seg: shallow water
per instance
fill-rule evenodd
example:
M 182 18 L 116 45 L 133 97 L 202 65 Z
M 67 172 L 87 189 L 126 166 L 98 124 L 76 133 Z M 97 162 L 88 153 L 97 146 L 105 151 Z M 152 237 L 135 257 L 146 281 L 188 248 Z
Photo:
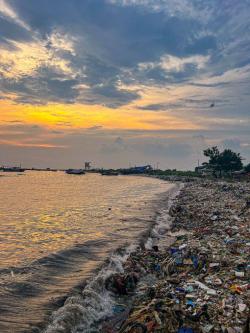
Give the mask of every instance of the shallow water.
M 88 174 L 81 176 L 67 175 L 62 172 L 38 172 L 30 171 L 20 175 L 4 173 L 0 180 L 0 252 L 1 256 L 0 267 L 0 333 L 39 332 L 39 323 L 45 320 L 53 310 L 62 305 L 65 298 L 72 290 L 92 276 L 95 269 L 100 266 L 113 250 L 137 239 L 154 221 L 159 201 L 165 192 L 173 186 L 163 181 L 145 177 L 125 176 L 112 177 L 102 176 L 95 174 Z

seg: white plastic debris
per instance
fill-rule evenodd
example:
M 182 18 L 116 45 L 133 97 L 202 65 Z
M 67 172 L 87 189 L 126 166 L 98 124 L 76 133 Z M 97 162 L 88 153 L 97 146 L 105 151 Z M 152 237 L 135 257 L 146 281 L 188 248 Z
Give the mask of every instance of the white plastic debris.
M 239 309 L 240 312 L 244 312 L 247 307 L 247 305 L 243 303 L 241 303 L 238 305 Z
M 220 266 L 220 264 L 218 263 L 210 263 L 209 266 L 211 268 Z

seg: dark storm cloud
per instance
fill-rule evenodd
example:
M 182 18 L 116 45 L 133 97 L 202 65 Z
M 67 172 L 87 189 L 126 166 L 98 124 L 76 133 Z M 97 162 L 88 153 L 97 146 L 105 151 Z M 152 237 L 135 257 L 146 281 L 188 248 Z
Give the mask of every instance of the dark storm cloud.
M 5 93 L 15 93 L 17 96 L 15 100 L 20 103 L 43 104 L 51 102 L 97 104 L 113 108 L 118 108 L 140 98 L 140 85 L 146 85 L 150 87 L 187 86 L 204 90 L 200 101 L 178 100 L 172 103 L 153 103 L 138 109 L 155 111 L 168 110 L 176 112 L 181 108 L 201 110 L 200 116 L 214 117 L 215 111 L 209 108 L 210 100 L 216 104 L 216 114 L 224 118 L 240 116 L 244 118 L 248 116 L 249 97 L 245 94 L 250 90 L 249 73 L 250 30 L 249 17 L 250 6 L 249 1 L 193 0 L 188 1 L 164 0 L 127 1 L 117 0 L 45 0 L 41 1 L 23 0 L 8 0 L 6 2 L 16 15 L 16 19 L 5 14 L 0 17 L 0 44 L 5 48 L 12 48 L 15 53 L 19 48 L 12 42 L 39 42 L 51 55 L 31 73 L 27 73 L 13 78 L 3 77 L 0 82 L 0 89 Z M 55 33 L 54 42 L 60 41 L 60 36 L 64 37 L 64 42 L 72 41 L 72 49 L 54 44 L 52 37 Z M 58 70 L 57 63 L 52 63 L 56 59 L 65 62 L 64 69 Z M 234 77 L 223 75 L 235 69 L 240 69 L 240 73 L 235 73 Z M 137 87 L 133 92 L 127 86 L 131 84 Z M 236 75 L 243 78 L 234 83 Z M 244 95 L 245 100 L 240 97 Z
M 10 42 L 12 41 L 31 41 L 32 37 L 29 31 L 15 22 L 10 18 L 5 17 L 0 15 L 0 45 L 3 44 L 3 46 L 10 48 L 10 49 L 15 50 L 15 46 Z
M 79 38 L 83 37 L 87 38 L 88 47 L 88 51 L 95 51 L 99 49 L 103 58 L 118 66 L 130 66 L 135 65 L 139 62 L 157 60 L 160 55 L 167 52 L 171 54 L 180 55 L 195 54 L 193 53 L 205 54 L 208 50 L 216 48 L 216 44 L 213 36 L 198 37 L 196 32 L 203 27 L 200 22 L 191 18 L 172 16 L 167 16 L 162 12 L 154 12 L 146 8 L 130 6 L 125 7 L 98 0 L 74 0 L 70 1 L 64 0 L 56 0 L 52 1 L 46 0 L 42 2 L 26 0 L 21 1 L 15 0 L 10 0 L 9 2 L 27 24 L 44 35 L 51 33 L 56 26 L 62 27 L 65 30 L 74 34 Z
M 166 15 L 163 11 L 151 11 L 148 7 L 124 6 L 112 4 L 107 1 L 88 0 L 84 1 L 76 0 L 71 1 L 61 0 L 50 1 L 46 0 L 42 2 L 26 0 L 21 1 L 9 0 L 8 3 L 18 15 L 40 39 L 45 41 L 56 29 L 74 37 L 74 54 L 68 52 L 60 53 L 60 57 L 67 60 L 70 66 L 76 73 L 75 78 L 78 84 L 88 85 L 89 89 L 83 91 L 80 101 L 84 103 L 96 104 L 100 103 L 115 108 L 129 103 L 140 96 L 135 92 L 118 88 L 119 79 L 126 81 L 125 69 L 132 70 L 134 79 L 138 82 L 149 83 L 153 80 L 156 84 L 161 82 L 181 82 L 196 73 L 196 66 L 186 65 L 183 71 L 165 77 L 161 68 L 157 68 L 138 72 L 137 67 L 139 63 L 158 61 L 162 55 L 168 54 L 180 57 L 185 57 L 195 54 L 203 55 L 217 49 L 216 38 L 211 32 L 202 37 L 197 33 L 203 29 L 201 22 L 191 17 Z M 40 92 L 33 86 L 27 90 L 27 84 L 20 79 L 19 91 L 21 95 L 19 101 L 35 103 L 40 100 L 49 101 L 66 101 L 71 102 L 78 99 L 75 89 L 69 86 L 71 81 L 63 83 L 50 79 L 52 68 L 47 69 L 48 80 L 44 79 L 39 88 Z M 9 82 L 8 89 L 16 91 L 15 83 Z M 41 75 L 37 72 L 37 78 L 41 81 Z M 50 50 L 52 46 L 48 41 L 47 46 Z M 23 85 L 23 97 L 20 91 Z M 33 83 L 35 78 L 31 77 Z
M 76 99 L 78 95 L 78 90 L 74 87 L 77 85 L 78 81 L 74 79 L 68 79 L 66 75 L 55 72 L 52 68 L 42 67 L 33 75 L 23 75 L 20 79 L 12 78 L 0 78 L 0 88 L 3 92 L 7 92 L 16 93 L 17 96 L 14 100 L 18 103 L 45 104 L 50 102 L 73 103 Z
M 210 109 L 216 106 L 216 108 L 228 105 L 230 105 L 230 100 L 228 99 L 198 99 L 187 98 L 185 99 L 180 99 L 175 103 L 161 103 L 149 104 L 144 106 L 140 106 L 136 108 L 142 110 L 155 111 L 160 111 L 184 109 Z
M 164 86 L 174 84 L 184 84 L 190 80 L 194 76 L 199 72 L 198 64 L 194 62 L 194 63 L 191 62 L 183 65 L 181 69 L 165 69 L 160 61 L 159 63 L 155 63 L 152 67 L 150 66 L 145 68 L 137 67 L 132 70 L 129 74 L 126 71 L 124 76 L 122 76 L 122 80 L 127 83 L 134 83 L 135 80 L 139 84 L 150 84 L 154 86 Z

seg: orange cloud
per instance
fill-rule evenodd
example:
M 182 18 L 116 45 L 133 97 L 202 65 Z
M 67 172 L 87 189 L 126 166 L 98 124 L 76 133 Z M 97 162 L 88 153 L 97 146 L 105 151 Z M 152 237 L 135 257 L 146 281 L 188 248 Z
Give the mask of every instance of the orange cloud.
M 107 129 L 141 129 L 145 130 L 176 129 L 194 129 L 198 127 L 190 121 L 171 115 L 165 112 L 139 111 L 135 106 L 125 107 L 118 109 L 110 109 L 102 106 L 94 105 L 69 104 L 65 105 L 61 104 L 37 105 L 27 105 L 15 104 L 9 101 L 1 100 L 0 103 L 1 110 L 0 119 L 0 123 L 20 121 L 26 124 L 34 124 L 50 128 L 58 128 L 73 129 L 88 128 L 98 124 Z
M 10 140 L 0 140 L 0 145 L 6 145 L 22 147 L 26 147 L 43 148 L 67 148 L 67 146 L 63 145 L 56 145 L 45 143 L 33 143 L 21 142 Z

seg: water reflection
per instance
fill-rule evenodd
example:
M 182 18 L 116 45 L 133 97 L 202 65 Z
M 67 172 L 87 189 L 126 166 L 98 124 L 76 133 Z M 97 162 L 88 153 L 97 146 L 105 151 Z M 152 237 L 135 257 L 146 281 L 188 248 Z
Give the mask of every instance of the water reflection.
M 53 304 L 57 304 L 57 300 L 64 297 L 72 287 L 91 275 L 93 271 L 108 255 L 113 249 L 136 238 L 151 222 L 154 215 L 154 204 L 158 194 L 167 190 L 170 186 L 165 182 L 148 178 L 123 176 L 111 177 L 89 174 L 77 177 L 59 172 L 28 172 L 22 176 L 12 175 L 0 177 L 0 252 L 1 256 L 0 267 L 0 333 L 13 333 L 27 331 L 42 320 L 53 308 Z

